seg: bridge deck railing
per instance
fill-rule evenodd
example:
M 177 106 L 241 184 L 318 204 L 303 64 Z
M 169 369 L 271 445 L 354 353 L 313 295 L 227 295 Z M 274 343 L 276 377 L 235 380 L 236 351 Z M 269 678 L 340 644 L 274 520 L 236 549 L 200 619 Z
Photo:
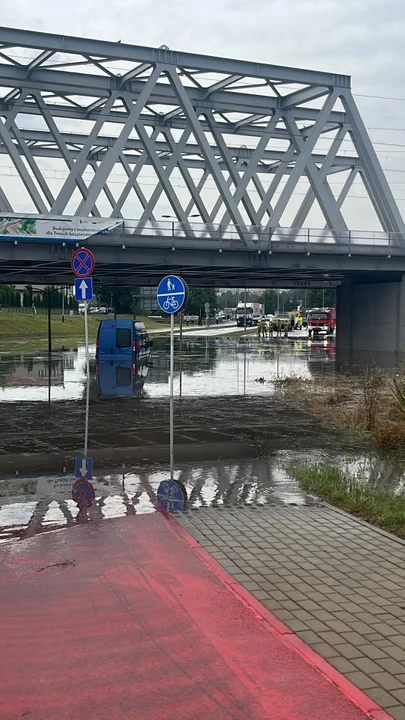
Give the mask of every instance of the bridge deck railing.
M 260 252 L 314 252 L 320 250 L 324 252 L 352 253 L 399 254 L 405 254 L 405 234 L 379 231 L 355 231 L 349 230 L 339 231 L 327 229 L 305 228 L 269 228 L 262 226 L 247 226 L 223 225 L 212 223 L 190 223 L 125 220 L 119 227 L 107 232 L 111 244 L 124 243 L 129 246 L 136 245 L 171 246 L 181 248 L 216 250 L 247 250 Z
M 193 241 L 199 240 L 214 241 L 225 246 L 229 242 L 252 248 L 254 246 L 263 251 L 270 249 L 273 243 L 295 243 L 299 245 L 311 245 L 315 244 L 336 245 L 350 247 L 360 245 L 386 248 L 405 247 L 405 234 L 381 231 L 339 230 L 308 228 L 273 228 L 262 226 L 248 226 L 224 225 L 212 223 L 178 222 L 163 222 L 126 220 L 121 227 L 121 234 L 125 236 L 150 237 L 175 240 L 182 239 Z

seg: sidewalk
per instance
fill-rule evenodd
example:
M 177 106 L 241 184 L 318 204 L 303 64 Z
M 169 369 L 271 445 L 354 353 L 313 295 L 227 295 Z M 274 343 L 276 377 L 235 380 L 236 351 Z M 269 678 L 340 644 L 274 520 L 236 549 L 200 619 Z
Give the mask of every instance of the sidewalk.
M 176 516 L 189 533 L 247 590 L 302 640 L 383 708 L 396 720 L 405 720 L 405 544 L 391 536 L 330 507 L 257 506 L 238 509 L 201 509 Z
M 386 717 L 366 698 L 370 715 L 361 710 L 314 666 L 318 663 L 292 633 L 287 641 L 280 627 L 267 621 L 246 595 L 242 600 L 234 588 L 223 583 L 179 533 L 177 523 L 158 514 L 149 514 L 38 535 L 17 545 L 10 543 L 0 547 L 1 584 L 0 589 L 0 691 L 2 720 L 26 717 L 32 720 L 221 720 L 361 720 L 371 717 L 382 720 Z M 345 692 L 363 703 L 364 697 L 346 682 Z M 227 516 L 216 510 L 221 523 Z

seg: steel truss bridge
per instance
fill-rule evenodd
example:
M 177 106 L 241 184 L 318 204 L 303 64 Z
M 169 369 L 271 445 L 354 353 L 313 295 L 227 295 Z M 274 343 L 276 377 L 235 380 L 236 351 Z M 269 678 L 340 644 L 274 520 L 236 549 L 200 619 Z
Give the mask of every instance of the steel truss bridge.
M 6 156 L 13 172 L 5 182 L 0 170 L 0 212 L 112 217 L 140 217 L 140 227 L 159 221 L 166 207 L 191 241 L 197 236 L 189 217 L 197 215 L 209 234 L 232 227 L 240 240 L 251 243 L 251 226 L 270 232 L 283 224 L 283 216 L 301 181 L 305 180 L 306 190 L 289 226 L 299 233 L 316 203 L 336 243 L 350 231 L 341 210 L 356 177 L 360 176 L 383 231 L 401 239 L 405 234 L 405 227 L 351 93 L 349 76 L 172 51 L 166 47 L 151 48 L 27 31 L 2 27 L 0 33 L 0 156 Z M 334 193 L 330 183 L 337 174 L 343 180 L 339 194 Z M 349 138 L 352 155 L 341 149 Z M 323 141 L 327 141 L 328 151 L 318 150 Z

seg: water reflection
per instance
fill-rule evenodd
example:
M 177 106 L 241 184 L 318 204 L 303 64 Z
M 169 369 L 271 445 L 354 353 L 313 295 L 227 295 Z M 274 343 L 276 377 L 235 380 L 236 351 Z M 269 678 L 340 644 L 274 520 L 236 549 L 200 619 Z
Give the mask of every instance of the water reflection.
M 148 365 L 137 366 L 132 362 L 132 358 L 126 359 L 117 358 L 111 359 L 104 358 L 97 361 L 96 368 L 96 372 L 98 380 L 98 386 L 100 394 L 104 396 L 120 396 L 138 394 L 143 390 L 148 373 Z
M 276 377 L 292 375 L 309 378 L 322 374 L 334 372 L 335 346 L 330 342 L 309 343 L 304 340 L 259 340 L 255 338 L 210 338 L 192 337 L 181 340 L 176 338 L 174 392 L 177 397 L 205 397 L 225 395 L 260 395 L 275 392 L 271 381 Z M 0 353 L 0 402 L 82 400 L 86 381 L 85 351 L 83 346 L 53 353 L 50 363 L 46 354 L 25 352 L 17 354 Z M 147 398 L 167 397 L 169 393 L 169 341 L 166 337 L 154 340 L 151 366 L 132 367 L 132 360 L 105 360 L 95 361 L 95 346 L 90 346 L 90 396 L 94 401 L 98 397 L 129 395 Z M 261 377 L 265 381 L 259 385 L 255 381 Z
M 92 482 L 95 498 L 80 516 L 76 498 L 72 500 L 72 487 L 76 481 L 72 473 L 4 479 L 0 481 L 0 541 L 15 538 L 25 538 L 42 531 L 73 525 L 79 522 L 105 519 L 134 514 L 152 513 L 157 510 L 157 491 L 166 483 L 169 475 L 167 467 L 163 466 L 150 468 L 122 468 L 108 473 L 96 475 Z M 268 458 L 230 461 L 203 462 L 192 464 L 179 464 L 174 474 L 174 479 L 183 492 L 184 508 L 194 509 L 207 506 L 227 506 L 245 504 L 290 503 L 301 504 L 314 502 L 299 490 L 298 483 L 287 476 L 284 470 L 284 458 L 282 454 Z
M 36 533 L 74 525 L 78 522 L 91 522 L 137 514 L 154 513 L 158 507 L 157 493 L 169 476 L 168 467 L 156 467 L 149 468 L 125 467 L 108 472 L 97 474 L 92 482 L 95 497 L 90 507 L 79 508 L 72 498 L 72 487 L 75 477 L 70 473 L 4 479 L 0 481 L 0 542 L 29 537 Z M 283 451 L 264 458 L 233 461 L 217 460 L 212 462 L 184 463 L 179 464 L 173 478 L 184 491 L 184 508 L 194 510 L 203 507 L 279 504 L 317 504 L 316 500 L 304 493 L 297 482 L 287 474 L 286 467 L 290 463 L 302 463 L 308 461 L 308 453 Z M 374 484 L 397 490 L 403 489 L 405 484 L 405 468 L 393 465 L 375 456 L 361 455 L 350 457 L 320 450 L 311 453 L 311 461 L 336 463 L 346 471 Z

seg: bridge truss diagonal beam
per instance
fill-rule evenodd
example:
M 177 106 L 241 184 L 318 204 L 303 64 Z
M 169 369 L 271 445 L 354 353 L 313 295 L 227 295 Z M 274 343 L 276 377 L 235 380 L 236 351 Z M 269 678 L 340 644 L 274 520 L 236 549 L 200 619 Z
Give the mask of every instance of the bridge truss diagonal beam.
M 349 198 L 354 180 L 359 175 L 384 231 L 405 234 L 405 226 L 351 93 L 349 76 L 182 52 L 42 33 L 2 27 L 0 31 L 0 155 L 8 156 L 12 170 L 26 196 L 27 212 L 49 215 L 74 214 L 85 216 L 141 217 L 141 223 L 158 220 L 166 209 L 193 234 L 188 218 L 195 209 L 205 224 L 235 225 L 240 237 L 249 242 L 246 226 L 264 223 L 266 228 L 276 228 L 288 214 L 290 202 L 298 193 L 301 181 L 305 183 L 304 197 L 287 222 L 300 231 L 316 203 L 330 230 L 347 231 L 342 207 Z M 14 185 L 1 181 L 0 212 L 11 212 L 22 204 Z M 331 182 L 343 171 L 343 189 L 332 193 Z M 342 150 L 342 144 L 350 141 L 350 151 Z

